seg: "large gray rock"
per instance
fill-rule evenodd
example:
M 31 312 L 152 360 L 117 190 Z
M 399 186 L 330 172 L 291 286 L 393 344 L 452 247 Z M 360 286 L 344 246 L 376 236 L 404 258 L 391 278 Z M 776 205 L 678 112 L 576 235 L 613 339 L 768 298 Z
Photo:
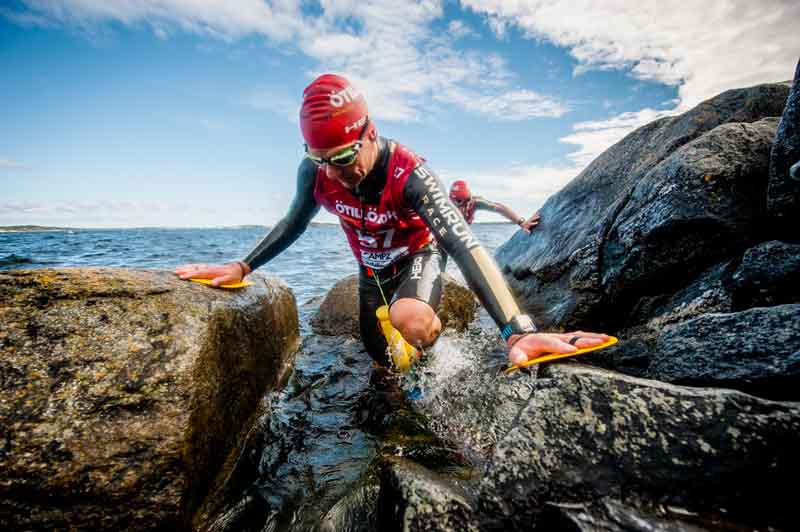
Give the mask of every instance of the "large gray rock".
M 291 290 L 277 280 L 254 277 L 255 285 L 233 293 L 183 281 L 166 272 L 87 268 L 56 270 L 22 270 L 0 273 L 0 398 L 0 527 L 4 530 L 55 529 L 88 530 L 185 530 L 229 453 L 237 451 L 239 433 L 246 429 L 263 394 L 283 380 L 298 341 L 297 311 Z
M 497 258 L 524 307 L 545 327 L 598 327 L 623 325 L 634 299 L 660 291 L 674 291 L 729 251 L 746 249 L 758 236 L 759 221 L 764 212 L 767 177 L 768 155 L 778 120 L 762 118 L 780 116 L 788 91 L 787 84 L 773 84 L 726 92 L 677 117 L 660 119 L 640 128 L 604 152 L 563 189 L 549 199 L 541 209 L 542 221 L 532 235 L 516 235 L 497 251 Z
M 422 395 L 414 404 L 437 432 L 486 468 L 474 514 L 469 504 L 445 511 L 449 490 L 425 490 L 427 471 L 394 466 L 381 488 L 394 502 L 394 522 L 413 529 L 405 517 L 422 507 L 432 527 L 526 530 L 691 530 L 789 528 L 793 522 L 791 495 L 782 488 L 800 473 L 800 461 L 791 450 L 799 444 L 800 403 L 767 400 L 800 400 L 800 301 L 796 298 L 798 250 L 791 244 L 770 239 L 766 201 L 770 149 L 789 86 L 782 83 L 726 92 L 679 117 L 660 120 L 639 129 L 608 150 L 542 208 L 542 223 L 530 237 L 517 235 L 497 252 L 505 274 L 527 309 L 547 328 L 610 328 L 622 338 L 618 346 L 585 356 L 582 360 L 665 381 L 713 387 L 700 390 L 568 363 L 556 363 L 508 378 L 499 373 L 504 353 L 484 336 L 442 337 L 424 366 L 410 376 Z M 454 479 L 437 477 L 436 486 L 449 485 Z M 453 517 L 473 514 L 473 520 L 454 522 Z M 473 350 L 483 353 L 479 361 L 467 356 Z
M 681 290 L 664 297 L 642 298 L 633 312 L 632 326 L 618 332 L 622 341 L 614 348 L 588 355 L 584 359 L 600 366 L 619 370 L 631 375 L 687 384 L 730 387 L 771 399 L 800 400 L 798 357 L 800 350 L 800 306 L 792 303 L 800 301 L 800 246 L 771 240 L 750 248 L 740 257 L 714 265 Z
M 311 321 L 312 327 L 317 334 L 336 336 L 346 334 L 360 339 L 358 295 L 358 274 L 353 274 L 337 282 L 328 293 Z M 444 282 L 441 301 L 437 314 L 441 319 L 443 327 L 463 331 L 474 318 L 477 304 L 473 294 L 469 289 L 459 283 L 446 273 L 442 275 Z
M 674 291 L 717 260 L 745 249 L 761 238 L 759 221 L 764 217 L 764 204 L 754 200 L 765 195 L 768 153 L 778 120 L 772 118 L 749 124 L 724 124 L 679 149 L 648 173 L 633 187 L 605 237 L 599 256 L 601 306 L 595 309 L 594 315 L 604 315 L 611 310 L 627 320 L 624 309 L 644 295 Z
M 791 91 L 787 99 L 786 104 L 772 149 L 769 172 L 769 184 L 767 198 L 767 206 L 777 235 L 785 239 L 797 242 L 800 238 L 796 229 L 800 223 L 800 174 L 790 175 L 790 167 L 800 161 L 800 60 L 797 66 Z
M 696 389 L 640 379 L 576 364 L 555 364 L 547 366 L 546 377 L 538 379 L 532 398 L 522 405 L 516 425 L 497 445 L 482 485 L 479 508 L 495 529 L 527 530 L 553 520 L 553 512 L 569 517 L 570 511 L 604 501 L 624 510 L 627 519 L 653 514 L 648 508 L 663 506 L 684 509 L 679 520 L 706 521 L 720 515 L 744 529 L 793 528 L 796 519 L 793 492 L 789 488 L 800 473 L 800 403 L 779 403 L 724 389 Z M 628 530 L 674 530 L 678 527 L 619 527 Z

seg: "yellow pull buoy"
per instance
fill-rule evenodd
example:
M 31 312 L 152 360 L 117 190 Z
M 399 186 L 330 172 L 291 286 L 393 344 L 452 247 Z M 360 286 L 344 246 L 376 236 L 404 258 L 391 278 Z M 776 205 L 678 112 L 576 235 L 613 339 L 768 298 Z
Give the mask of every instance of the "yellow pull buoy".
M 401 372 L 407 372 L 418 357 L 418 350 L 406 341 L 398 330 L 394 328 L 389 319 L 389 309 L 388 305 L 383 305 L 376 310 L 376 315 L 380 323 L 380 326 L 388 345 L 389 354 L 393 365 L 395 369 Z

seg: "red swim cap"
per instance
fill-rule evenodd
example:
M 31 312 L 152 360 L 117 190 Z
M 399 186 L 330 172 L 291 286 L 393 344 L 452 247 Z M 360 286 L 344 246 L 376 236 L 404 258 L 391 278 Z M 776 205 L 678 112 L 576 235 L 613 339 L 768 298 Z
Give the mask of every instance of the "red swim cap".
M 465 201 L 471 199 L 471 192 L 466 182 L 462 180 L 458 180 L 453 183 L 451 187 L 449 195 L 451 200 Z
M 332 74 L 324 74 L 315 79 L 304 91 L 302 105 L 300 111 L 300 125 L 303 136 L 309 148 L 320 150 L 325 150 L 357 140 L 367 120 L 368 109 L 364 96 L 343 77 Z

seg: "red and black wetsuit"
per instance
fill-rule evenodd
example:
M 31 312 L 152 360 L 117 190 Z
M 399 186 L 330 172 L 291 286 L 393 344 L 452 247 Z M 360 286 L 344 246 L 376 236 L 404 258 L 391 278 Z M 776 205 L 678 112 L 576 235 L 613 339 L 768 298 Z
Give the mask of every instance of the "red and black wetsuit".
M 360 267 L 359 286 L 361 333 L 368 353 L 381 363 L 387 364 L 384 339 L 378 328 L 375 311 L 383 302 L 378 283 L 386 298 L 393 301 L 403 297 L 412 297 L 426 302 L 436 309 L 441 295 L 440 273 L 444 270 L 447 254 L 454 259 L 470 286 L 499 327 L 504 338 L 508 338 L 511 334 L 535 330 L 526 315 L 521 313 L 497 265 L 476 239 L 460 211 L 452 204 L 440 179 L 424 165 L 424 161 L 402 145 L 379 136 L 379 156 L 370 174 L 354 189 L 346 189 L 335 180 L 327 178 L 323 169 L 306 159 L 298 166 L 297 191 L 288 213 L 244 260 L 254 270 L 279 254 L 300 236 L 322 206 L 338 217 Z

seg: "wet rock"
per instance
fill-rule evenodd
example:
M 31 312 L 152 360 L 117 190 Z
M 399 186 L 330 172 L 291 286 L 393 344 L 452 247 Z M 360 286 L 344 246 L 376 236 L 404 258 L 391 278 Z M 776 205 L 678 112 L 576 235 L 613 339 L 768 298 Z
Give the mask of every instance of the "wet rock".
M 800 175 L 791 176 L 789 168 L 800 161 L 800 62 L 798 62 L 792 87 L 785 106 L 772 149 L 769 170 L 769 184 L 767 198 L 767 207 L 777 235 L 794 242 L 800 240 L 796 229 L 800 222 Z
M 371 362 L 357 340 L 338 337 L 306 336 L 296 359 L 295 370 L 284 388 L 266 395 L 244 441 L 241 452 L 234 456 L 224 476 L 220 475 L 204 505 L 196 515 L 193 529 L 206 532 L 233 532 L 271 530 L 300 531 L 312 530 L 323 522 L 341 522 L 354 500 L 342 501 L 360 481 L 375 454 L 373 438 L 360 428 L 351 410 L 367 386 Z M 337 511 L 328 515 L 336 503 L 341 503 Z
M 644 295 L 669 293 L 681 287 L 699 273 L 719 260 L 736 253 L 740 253 L 759 240 L 762 234 L 760 222 L 764 215 L 763 203 L 753 198 L 764 198 L 766 183 L 766 164 L 769 148 L 776 124 L 776 119 L 765 119 L 751 124 L 725 124 L 682 147 L 660 164 L 634 187 L 607 234 L 601 252 L 600 290 L 603 295 L 604 312 L 619 309 L 621 319 L 626 319 L 623 309 Z
M 358 275 L 354 274 L 337 282 L 328 293 L 311 321 L 313 329 L 317 334 L 336 336 L 341 335 L 348 335 L 359 338 L 360 334 L 358 315 Z M 474 318 L 477 304 L 471 291 L 456 281 L 448 274 L 443 274 L 444 281 L 442 299 L 437 313 L 441 320 L 444 328 L 450 327 L 456 330 L 464 330 Z
M 340 335 L 349 335 L 356 338 L 360 338 L 360 332 L 358 314 L 358 274 L 353 274 L 337 282 L 328 292 L 320 305 L 319 309 L 310 321 L 315 333 L 325 335 L 335 336 Z
M 554 511 L 570 518 L 562 509 L 579 508 L 605 499 L 628 507 L 627 515 L 648 514 L 651 508 L 662 506 L 680 508 L 696 517 L 690 521 L 709 521 L 720 515 L 743 529 L 792 528 L 795 518 L 792 490 L 786 490 L 800 472 L 800 458 L 795 451 L 800 443 L 800 403 L 769 401 L 731 390 L 690 388 L 631 377 L 574 363 L 548 365 L 544 377 L 539 379 L 531 401 L 521 410 L 516 426 L 499 442 L 481 485 L 479 509 L 488 521 L 487 529 L 528 530 L 545 522 L 555 522 Z M 675 530 L 675 519 L 672 527 L 622 529 Z
M 461 371 L 446 381 L 443 381 L 425 396 L 416 407 L 429 418 L 431 425 L 438 434 L 457 443 L 473 461 L 480 462 L 488 457 L 496 444 L 513 425 L 519 410 L 531 396 L 530 380 L 526 374 L 520 374 L 513 379 L 494 373 L 479 374 L 471 371 Z
M 616 345 L 598 352 L 585 355 L 580 360 L 597 366 L 622 372 L 629 375 L 645 378 L 656 378 L 651 371 L 653 358 L 668 358 L 670 353 L 659 353 L 657 346 L 657 341 L 667 328 L 710 313 L 732 313 L 734 309 L 731 288 L 731 277 L 736 267 L 736 261 L 731 260 L 717 264 L 702 273 L 684 288 L 674 293 L 642 298 L 631 312 L 630 321 L 633 325 L 616 332 L 620 340 Z
M 517 235 L 497 250 L 498 261 L 525 309 L 544 327 L 621 327 L 638 298 L 673 292 L 730 252 L 740 252 L 761 239 L 761 221 L 764 217 L 766 192 L 769 152 L 777 123 L 779 117 L 789 90 L 787 84 L 772 84 L 726 92 L 677 117 L 660 119 L 640 128 L 604 152 L 563 189 L 549 199 L 541 209 L 542 221 L 532 235 Z
M 470 289 L 458 282 L 448 274 L 442 273 L 443 285 L 443 290 L 442 297 L 437 314 L 441 320 L 443 329 L 451 329 L 457 331 L 464 331 L 474 319 L 478 306 L 478 302 Z
M 477 494 L 463 488 L 454 472 L 432 471 L 431 463 L 390 462 L 381 477 L 380 521 L 400 529 L 413 529 L 418 508 L 434 528 L 496 530 L 691 530 L 791 528 L 791 495 L 781 488 L 800 473 L 800 460 L 793 454 L 800 426 L 800 390 L 800 302 L 797 297 L 797 251 L 793 244 L 776 240 L 767 205 L 770 151 L 790 86 L 773 84 L 726 92 L 679 116 L 658 120 L 634 132 L 598 157 L 586 170 L 543 206 L 541 226 L 530 236 L 518 234 L 498 250 L 498 261 L 525 309 L 544 327 L 608 329 L 622 338 L 617 346 L 584 357 L 580 360 L 663 381 L 647 380 L 570 362 L 554 364 L 508 378 L 500 374 L 506 354 L 485 336 L 445 334 L 408 378 L 407 391 L 433 431 L 486 471 Z M 490 355 L 477 360 L 463 354 L 472 351 Z M 676 383 L 711 387 L 696 390 Z M 447 507 L 450 498 L 464 503 Z
M 795 385 L 800 379 L 800 303 L 754 308 L 741 312 L 726 314 L 706 314 L 684 322 L 666 327 L 657 340 L 648 375 L 663 381 L 706 386 L 730 387 L 777 399 L 800 401 L 800 393 Z
M 737 309 L 743 309 L 760 306 L 769 306 L 788 303 L 800 302 L 800 245 L 776 241 L 770 241 L 751 248 L 744 255 L 732 278 L 733 304 Z
M 299 340 L 295 297 L 279 280 L 253 277 L 257 284 L 233 293 L 183 281 L 166 272 L 84 268 L 56 270 L 22 270 L 0 273 L 1 372 L 0 400 L 0 528 L 7 530 L 37 529 L 184 530 L 227 456 L 238 447 L 237 436 L 246 429 L 263 393 L 281 381 Z
M 379 530 L 410 532 L 421 531 L 479 531 L 470 498 L 461 488 L 437 474 L 410 461 L 397 457 L 389 457 L 382 468 L 377 520 Z
M 731 387 L 766 398 L 790 400 L 800 400 L 795 354 L 800 348 L 800 311 L 794 302 L 800 302 L 800 249 L 797 245 L 771 241 L 756 245 L 738 257 L 712 266 L 684 288 L 672 294 L 640 299 L 629 319 L 634 325 L 616 333 L 622 339 L 617 346 L 582 358 L 594 364 L 636 376 L 686 384 Z M 753 308 L 785 305 L 780 308 Z
M 349 493 L 339 501 L 328 511 L 315 529 L 315 532 L 370 532 L 378 529 L 377 517 L 377 504 L 380 488 L 378 483 L 366 482 L 363 484 L 359 484 Z
M 730 312 L 734 311 L 733 295 L 731 288 L 731 279 L 736 267 L 735 261 L 731 260 L 718 263 L 703 272 L 686 286 L 674 292 L 648 297 L 641 297 L 627 322 L 637 325 L 646 322 L 650 330 L 657 334 L 667 325 L 691 319 L 710 312 Z M 621 334 L 625 339 L 629 339 L 631 334 Z
M 603 531 L 610 532 L 709 532 L 721 530 L 740 530 L 735 523 L 730 523 L 723 515 L 717 516 L 712 515 L 700 516 L 683 508 L 659 506 L 655 507 L 640 503 L 636 505 L 628 504 L 612 498 L 605 498 L 592 503 L 555 504 L 545 509 L 539 520 L 539 528 L 543 530 L 571 530 L 589 532 Z

